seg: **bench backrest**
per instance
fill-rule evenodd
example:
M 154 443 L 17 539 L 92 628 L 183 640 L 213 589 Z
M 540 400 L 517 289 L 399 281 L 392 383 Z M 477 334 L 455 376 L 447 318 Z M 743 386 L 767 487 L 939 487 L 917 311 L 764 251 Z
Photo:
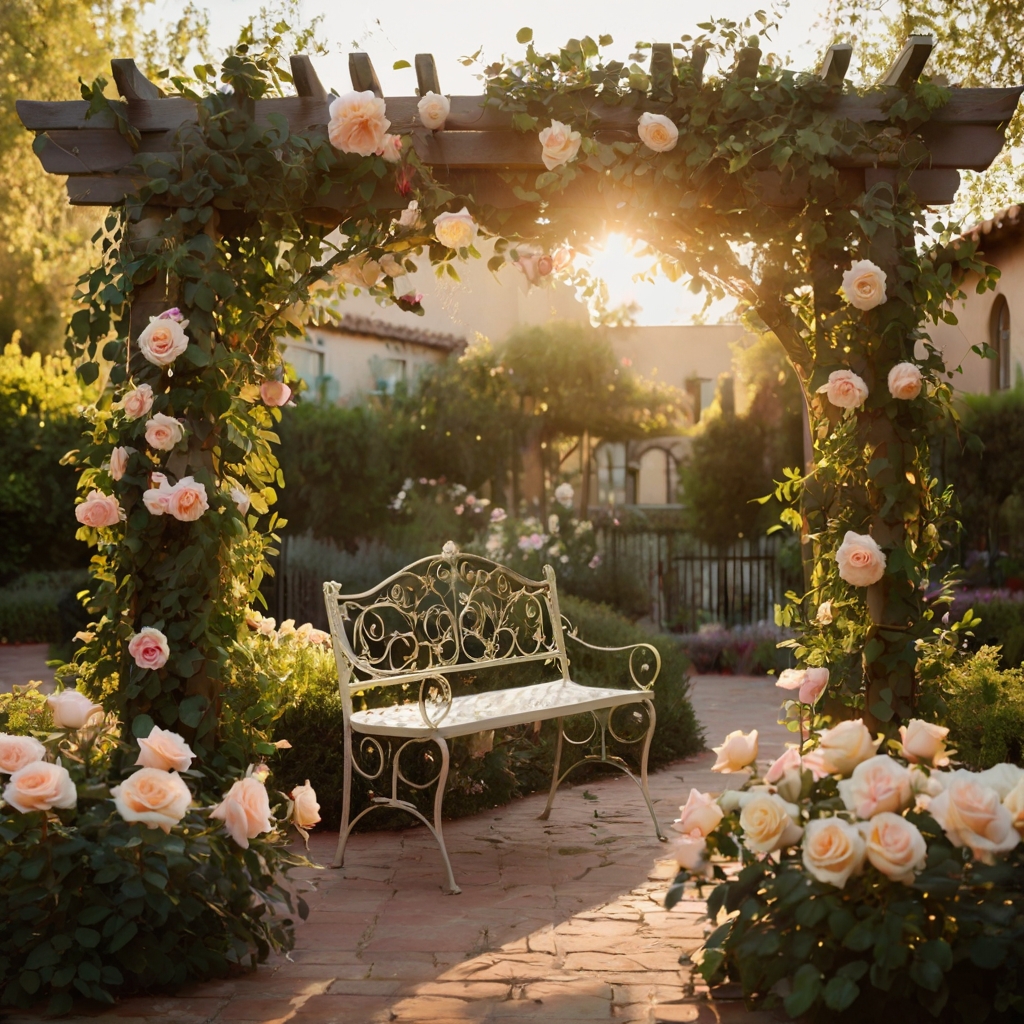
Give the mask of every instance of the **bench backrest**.
M 514 661 L 556 661 L 563 678 L 568 678 L 568 664 L 553 568 L 546 565 L 544 581 L 531 580 L 485 557 L 462 553 L 449 541 L 439 556 L 428 557 L 407 566 L 371 590 L 356 595 L 342 594 L 342 585 L 331 581 L 323 586 L 342 690 L 352 692 L 374 686 L 426 681 L 475 668 L 485 668 Z

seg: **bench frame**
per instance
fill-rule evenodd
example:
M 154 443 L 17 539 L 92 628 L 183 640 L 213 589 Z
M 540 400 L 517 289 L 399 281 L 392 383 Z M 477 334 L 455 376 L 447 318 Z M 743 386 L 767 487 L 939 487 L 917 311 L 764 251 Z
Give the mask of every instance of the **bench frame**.
M 648 789 L 648 758 L 656 720 L 651 689 L 662 667 L 658 649 L 647 643 L 608 648 L 587 644 L 560 613 L 554 569 L 546 564 L 543 581 L 535 581 L 484 557 L 462 553 L 449 541 L 440 555 L 419 560 L 363 594 L 343 595 L 341 584 L 329 581 L 323 586 L 337 667 L 344 722 L 343 810 L 334 867 L 342 867 L 348 838 L 357 822 L 374 809 L 388 807 L 407 811 L 426 825 L 438 843 L 451 893 L 459 893 L 442 832 L 443 802 L 450 764 L 449 738 L 555 718 L 558 730 L 552 779 L 542 821 L 549 817 L 559 785 L 579 764 L 604 763 L 624 772 L 640 789 L 660 840 L 665 841 Z M 611 654 L 629 652 L 628 669 L 635 689 L 603 690 L 597 706 L 580 710 L 578 705 L 518 711 L 445 728 L 453 698 L 447 675 L 536 661 L 555 663 L 563 681 L 571 683 L 566 638 L 583 647 Z M 408 727 L 354 723 L 352 696 L 371 687 L 418 684 L 421 730 L 412 735 Z M 437 744 L 441 761 L 437 775 L 425 783 L 412 782 L 402 771 L 401 757 L 409 748 L 426 743 Z M 351 819 L 351 789 L 353 769 L 368 781 L 383 780 L 390 761 L 390 796 L 372 794 L 372 803 Z M 629 740 L 617 732 L 612 718 L 621 707 L 645 708 L 649 722 L 643 736 Z M 400 783 L 419 791 L 436 785 L 432 823 L 413 803 L 398 796 Z M 623 759 L 608 752 L 608 736 L 622 744 L 641 744 L 638 776 Z M 590 712 L 594 726 L 584 739 L 572 738 L 565 729 L 565 717 Z M 592 749 L 560 774 L 564 744 Z

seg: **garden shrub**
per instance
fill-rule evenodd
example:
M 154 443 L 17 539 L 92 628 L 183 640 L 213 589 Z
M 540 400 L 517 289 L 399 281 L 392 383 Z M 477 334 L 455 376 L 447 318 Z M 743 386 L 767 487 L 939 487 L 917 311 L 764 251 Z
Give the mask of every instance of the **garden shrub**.
M 793 666 L 792 650 L 777 647 L 779 643 L 793 636 L 792 632 L 768 623 L 758 623 L 754 625 L 729 629 L 716 625 L 705 627 L 696 633 L 682 634 L 677 638 L 697 673 L 774 674 Z
M 1024 661 L 1024 591 L 1005 589 L 979 588 L 958 592 L 952 604 L 950 612 L 951 619 L 959 618 L 970 608 L 981 621 L 973 630 L 976 644 L 1001 648 L 1001 661 L 1005 667 L 1019 667 Z
M 39 643 L 59 644 L 69 642 L 75 631 L 86 626 L 88 616 L 74 614 L 81 606 L 75 595 L 88 586 L 88 578 L 84 571 L 71 571 L 25 574 L 0 590 L 0 644 Z

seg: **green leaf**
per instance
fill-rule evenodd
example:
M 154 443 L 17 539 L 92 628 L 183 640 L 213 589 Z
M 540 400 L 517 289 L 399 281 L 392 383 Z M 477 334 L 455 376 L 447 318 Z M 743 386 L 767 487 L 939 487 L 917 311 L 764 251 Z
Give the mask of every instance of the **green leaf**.
M 30 995 L 34 994 L 39 990 L 40 984 L 40 977 L 36 972 L 27 970 L 20 973 L 19 980 L 20 984 L 23 990 Z
M 198 727 L 209 704 L 207 697 L 197 694 L 185 698 L 181 703 L 178 709 L 178 716 L 184 724 L 192 728 Z
M 1007 944 L 1003 941 L 992 936 L 980 936 L 970 943 L 970 959 L 977 967 L 985 969 L 995 969 L 1003 963 L 1007 950 Z
M 135 738 L 144 738 L 149 736 L 153 729 L 155 724 L 151 716 L 147 714 L 139 714 L 132 720 L 132 733 Z
M 99 944 L 101 936 L 99 932 L 93 929 L 84 927 L 78 927 L 75 931 L 75 938 L 78 944 L 84 948 L 89 949 L 95 948 Z
M 94 362 L 84 362 L 78 366 L 76 372 L 84 384 L 89 385 L 93 383 L 98 379 L 99 373 L 99 365 Z
M 44 941 L 33 949 L 26 958 L 24 967 L 28 970 L 35 970 L 42 967 L 53 966 L 60 962 L 60 956 L 48 941 Z
M 533 30 L 527 26 L 519 30 L 516 35 L 517 43 L 524 44 L 531 42 L 533 38 Z
M 406 69 L 411 67 L 411 63 L 404 59 L 395 61 L 393 65 L 393 70 L 397 70 Z
M 108 947 L 111 952 L 116 952 L 122 948 L 135 937 L 138 931 L 138 927 L 134 921 L 129 921 L 114 935 L 110 942 Z
M 863 951 L 873 946 L 875 942 L 875 929 L 871 920 L 859 922 L 848 932 L 843 940 L 843 946 L 854 951 Z
M 804 963 L 797 970 L 793 977 L 791 991 L 784 1001 L 785 1009 L 790 1016 L 796 1018 L 809 1011 L 821 994 L 822 984 L 822 977 L 820 971 L 811 964 Z
M 934 992 L 938 990 L 943 980 L 943 972 L 937 964 L 930 960 L 917 958 L 912 962 L 909 972 L 910 978 L 917 984 L 929 991 Z
M 853 1004 L 860 992 L 859 986 L 851 979 L 837 975 L 829 980 L 824 991 L 824 1000 L 827 1007 L 838 1012 L 846 1009 Z

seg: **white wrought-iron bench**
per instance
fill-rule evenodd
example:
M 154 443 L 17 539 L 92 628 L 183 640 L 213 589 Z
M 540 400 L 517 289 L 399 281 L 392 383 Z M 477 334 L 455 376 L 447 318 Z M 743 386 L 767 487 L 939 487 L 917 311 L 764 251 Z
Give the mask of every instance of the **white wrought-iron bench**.
M 350 831 L 363 816 L 378 807 L 398 808 L 416 816 L 429 828 L 439 845 L 451 892 L 459 893 L 442 834 L 442 808 L 450 761 L 449 739 L 557 718 L 558 730 L 552 779 L 543 819 L 549 816 L 559 783 L 579 764 L 606 763 L 623 771 L 639 786 L 660 840 L 665 841 L 648 791 L 647 762 L 656 719 L 651 690 L 662 664 L 656 647 L 644 643 L 615 648 L 596 647 L 581 640 L 560 613 L 554 569 L 545 565 L 543 581 L 533 581 L 484 557 L 462 553 L 449 541 L 441 555 L 419 560 L 364 594 L 344 595 L 338 582 L 323 584 L 344 711 L 344 785 L 341 827 L 334 867 L 341 867 Z M 635 689 L 586 686 L 571 680 L 566 638 L 583 647 L 611 653 L 628 652 L 628 672 Z M 531 662 L 550 665 L 554 680 L 453 697 L 449 676 Z M 437 775 L 426 782 L 411 782 L 401 767 L 401 757 L 413 744 L 436 743 L 442 760 Z M 353 712 L 352 696 L 371 688 L 413 684 L 418 700 Z M 383 778 L 390 761 L 390 796 L 372 795 L 372 804 L 351 819 L 352 769 L 371 782 Z M 621 736 L 611 721 L 617 709 L 631 707 L 640 722 L 645 708 L 648 728 L 634 738 Z M 413 804 L 399 797 L 400 784 L 420 791 L 435 785 L 433 824 Z M 641 744 L 637 777 L 622 758 L 609 752 L 609 736 L 620 744 Z M 592 729 L 587 737 L 574 739 L 566 731 L 564 719 L 590 714 Z M 564 742 L 590 750 L 560 775 Z

